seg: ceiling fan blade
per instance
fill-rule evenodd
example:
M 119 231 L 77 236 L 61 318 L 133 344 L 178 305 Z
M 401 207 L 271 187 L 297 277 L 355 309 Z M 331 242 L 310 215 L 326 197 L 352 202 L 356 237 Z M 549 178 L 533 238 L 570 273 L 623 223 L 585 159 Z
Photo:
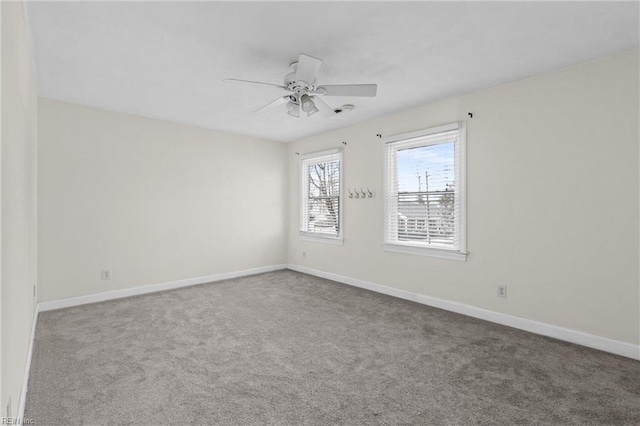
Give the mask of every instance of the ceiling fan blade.
M 317 88 L 316 92 L 325 96 L 341 96 L 364 97 L 375 97 L 377 93 L 377 84 L 355 84 L 351 85 L 324 85 Z
M 323 116 L 327 117 L 332 116 L 336 114 L 335 110 L 325 102 L 318 96 L 312 96 L 311 98 L 321 114 Z
M 309 84 L 313 84 L 316 78 L 318 72 L 322 64 L 322 60 L 309 56 L 305 54 L 300 54 L 298 60 L 296 68 L 296 81 L 303 81 Z
M 270 86 L 285 89 L 285 87 L 281 85 L 270 83 L 254 81 L 237 79 L 231 78 L 227 78 L 222 81 L 225 81 L 255 84 Z
M 289 96 L 283 96 L 285 97 L 280 97 L 254 111 L 253 113 L 256 113 L 264 109 L 275 106 L 281 105 L 285 103 L 289 100 Z

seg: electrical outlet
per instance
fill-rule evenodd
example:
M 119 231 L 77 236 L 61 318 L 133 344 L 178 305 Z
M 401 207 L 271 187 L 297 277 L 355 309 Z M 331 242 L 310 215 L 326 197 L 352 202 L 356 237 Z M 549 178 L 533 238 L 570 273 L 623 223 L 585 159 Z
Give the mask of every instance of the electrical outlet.
M 497 288 L 497 296 L 501 298 L 507 298 L 507 286 L 505 285 L 498 285 Z
M 101 276 L 102 278 L 102 280 L 110 280 L 111 276 L 111 274 L 110 270 L 102 270 Z

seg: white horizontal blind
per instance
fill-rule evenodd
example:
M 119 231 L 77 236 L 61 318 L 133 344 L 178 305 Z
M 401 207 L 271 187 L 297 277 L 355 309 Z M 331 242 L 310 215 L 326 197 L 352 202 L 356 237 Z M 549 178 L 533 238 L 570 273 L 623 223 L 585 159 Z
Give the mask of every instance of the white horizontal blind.
M 418 247 L 429 247 L 459 250 L 460 216 L 459 184 L 460 180 L 459 159 L 459 150 L 460 130 L 456 126 L 440 132 L 389 142 L 386 146 L 387 170 L 385 243 Z
M 301 164 L 302 184 L 301 215 L 300 223 L 302 232 L 308 234 L 331 237 L 338 237 L 340 233 L 340 169 L 341 153 L 325 155 L 303 159 Z

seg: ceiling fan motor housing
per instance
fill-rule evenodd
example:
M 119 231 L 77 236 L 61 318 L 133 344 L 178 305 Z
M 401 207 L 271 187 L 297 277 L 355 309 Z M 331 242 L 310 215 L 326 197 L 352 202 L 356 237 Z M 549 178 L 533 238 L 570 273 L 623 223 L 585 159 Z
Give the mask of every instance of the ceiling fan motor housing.
M 296 61 L 290 64 L 291 72 L 286 75 L 284 79 L 284 86 L 290 91 L 294 93 L 299 97 L 306 93 L 311 92 L 315 90 L 315 83 L 316 79 L 312 82 L 307 82 L 300 80 L 296 80 L 297 70 L 297 66 L 298 62 Z

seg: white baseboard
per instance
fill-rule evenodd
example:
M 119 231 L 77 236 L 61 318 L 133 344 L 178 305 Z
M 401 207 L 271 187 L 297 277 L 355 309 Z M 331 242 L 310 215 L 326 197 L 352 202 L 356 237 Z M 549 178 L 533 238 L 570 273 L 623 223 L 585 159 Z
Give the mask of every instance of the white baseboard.
M 26 401 L 31 364 L 33 348 L 35 338 L 35 334 L 39 311 L 39 304 L 34 305 L 34 311 L 31 332 L 25 366 L 23 376 L 23 380 L 21 392 L 17 414 L 17 418 L 23 421 L 25 413 Z
M 288 269 L 328 279 L 349 285 L 396 297 L 480 319 L 508 326 L 541 335 L 596 349 L 634 359 L 640 361 L 640 346 L 587 333 L 493 311 L 460 303 L 428 296 L 336 274 L 317 270 L 299 265 L 289 264 Z
M 75 297 L 44 302 L 38 304 L 40 312 L 48 311 L 116 299 L 156 292 L 185 287 L 252 275 L 279 270 L 286 269 L 287 264 L 279 264 L 226 273 L 155 284 L 116 290 Z

